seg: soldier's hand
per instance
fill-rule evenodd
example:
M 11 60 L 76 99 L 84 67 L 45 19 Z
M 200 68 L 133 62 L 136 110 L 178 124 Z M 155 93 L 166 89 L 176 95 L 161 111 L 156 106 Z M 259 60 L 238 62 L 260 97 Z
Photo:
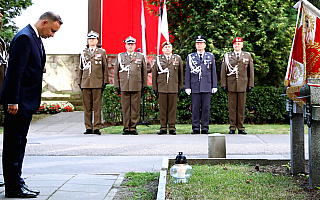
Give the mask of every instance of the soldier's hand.
M 81 84 L 78 84 L 78 85 L 80 89 L 81 91 L 82 89 Z
M 212 88 L 212 93 L 216 93 L 217 92 L 217 88 Z
M 191 89 L 185 89 L 185 91 L 189 96 L 191 93 Z
M 228 88 L 226 87 L 222 87 L 222 88 L 224 92 L 228 92 Z
M 182 91 L 182 89 L 180 87 L 178 90 L 178 97 Z
M 249 86 L 247 89 L 247 92 L 250 92 L 252 89 L 253 88 Z
M 121 90 L 120 87 L 116 87 L 118 94 L 119 96 L 121 94 Z
M 154 93 L 157 98 L 159 94 L 158 91 L 158 90 L 154 90 Z

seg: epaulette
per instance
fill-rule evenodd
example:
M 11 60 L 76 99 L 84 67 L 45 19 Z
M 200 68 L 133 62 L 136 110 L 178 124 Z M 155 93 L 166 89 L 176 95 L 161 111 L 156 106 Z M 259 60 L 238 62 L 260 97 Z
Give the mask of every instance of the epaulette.
M 181 58 L 181 56 L 177 54 L 172 54 L 174 55 L 180 58 Z
M 141 52 L 135 52 L 135 53 L 143 55 Z
M 246 53 L 250 55 L 250 56 L 252 55 L 248 52 L 244 52 L 243 50 L 243 53 Z

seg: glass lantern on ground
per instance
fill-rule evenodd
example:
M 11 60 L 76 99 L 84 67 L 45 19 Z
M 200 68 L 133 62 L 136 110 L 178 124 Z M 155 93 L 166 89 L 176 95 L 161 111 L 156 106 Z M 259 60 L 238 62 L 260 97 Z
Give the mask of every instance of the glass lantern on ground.
M 175 161 L 175 165 L 173 165 L 170 169 L 170 174 L 174 179 L 175 177 L 175 183 L 187 183 L 189 177 L 192 175 L 193 171 L 192 167 L 191 166 L 187 164 L 187 160 L 185 156 L 184 157 L 183 152 L 179 152 L 179 153 L 176 157 Z

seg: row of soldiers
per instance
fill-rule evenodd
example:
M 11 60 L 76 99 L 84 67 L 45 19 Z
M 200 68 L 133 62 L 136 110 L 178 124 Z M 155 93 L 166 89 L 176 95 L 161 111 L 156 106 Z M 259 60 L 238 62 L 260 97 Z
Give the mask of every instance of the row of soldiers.
M 185 79 L 183 76 L 183 63 L 181 57 L 176 54 L 172 54 L 172 45 L 168 40 L 162 44 L 163 54 L 156 57 L 152 72 L 152 86 L 154 93 L 159 99 L 160 122 L 161 128 L 157 134 L 161 135 L 168 134 L 167 130 L 169 129 L 169 134 L 176 135 L 176 130 L 175 125 L 176 121 L 177 99 L 185 85 L 185 92 L 192 97 L 192 134 L 209 134 L 209 128 L 210 108 L 211 94 L 217 93 L 217 81 L 216 66 L 214 54 L 205 51 L 207 40 L 204 36 L 197 36 L 195 39 L 197 52 L 189 54 L 187 58 L 186 66 Z M 123 135 L 138 135 L 136 127 L 139 119 L 141 94 L 147 86 L 147 72 L 146 61 L 144 55 L 135 51 L 136 45 L 136 39 L 130 36 L 124 40 L 126 52 L 118 54 L 114 71 L 114 86 L 121 95 L 121 101 L 123 121 Z M 225 92 L 228 92 L 229 119 L 230 124 L 229 133 L 234 135 L 237 128 L 239 134 L 247 134 L 243 125 L 246 97 L 246 92 L 250 91 L 254 85 L 254 72 L 253 61 L 250 53 L 242 51 L 243 45 L 243 40 L 240 36 L 231 41 L 235 51 L 226 53 L 222 62 L 221 71 L 221 86 Z M 98 42 L 99 34 L 93 31 L 88 34 L 88 46 L 81 55 L 80 71 L 79 76 L 79 85 L 83 93 L 84 112 L 86 129 L 85 134 L 101 134 L 99 130 L 101 127 L 101 95 L 108 81 L 107 55 L 105 50 L 97 46 Z M 91 115 L 94 110 L 94 117 Z

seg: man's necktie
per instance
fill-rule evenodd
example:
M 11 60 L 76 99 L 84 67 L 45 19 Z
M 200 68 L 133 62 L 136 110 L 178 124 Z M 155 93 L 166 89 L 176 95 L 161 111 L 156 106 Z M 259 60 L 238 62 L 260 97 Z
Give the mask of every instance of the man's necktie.
M 41 55 L 43 55 L 43 44 L 41 38 L 42 37 L 37 38 L 39 39 L 40 45 Z
M 129 54 L 129 57 L 131 61 L 132 59 L 132 54 Z
M 239 61 L 240 56 L 238 52 L 237 54 L 237 58 Z
M 198 54 L 200 55 L 200 60 L 202 60 L 202 54 Z

